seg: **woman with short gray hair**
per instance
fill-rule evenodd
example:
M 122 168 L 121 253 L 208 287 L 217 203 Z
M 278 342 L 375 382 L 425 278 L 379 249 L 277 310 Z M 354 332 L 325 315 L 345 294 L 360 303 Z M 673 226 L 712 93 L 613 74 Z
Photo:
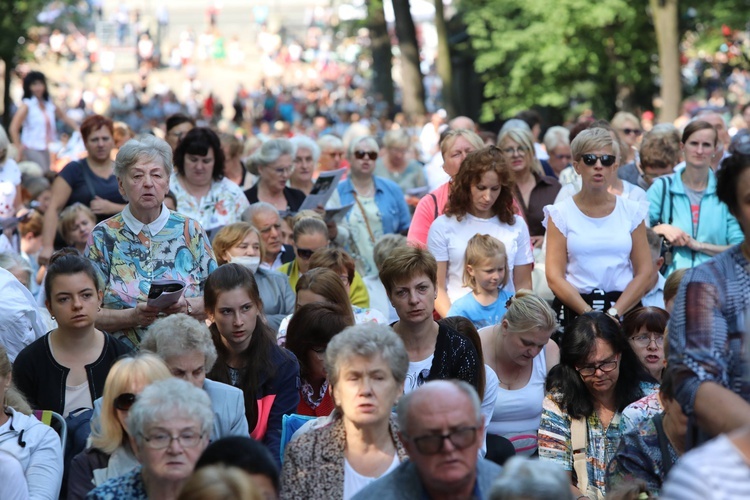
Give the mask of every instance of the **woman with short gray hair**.
M 291 138 L 290 141 L 295 149 L 295 155 L 293 160 L 294 166 L 289 183 L 289 187 L 299 190 L 308 195 L 312 189 L 314 184 L 313 177 L 317 163 L 321 155 L 321 151 L 317 144 L 310 137 L 298 135 Z
M 566 472 L 556 464 L 539 460 L 534 460 L 523 457 L 512 457 L 504 464 L 502 472 L 494 482 L 489 493 L 489 500 L 573 500 L 573 495 L 569 486 L 570 482 Z
M 87 497 L 96 500 L 128 499 L 143 500 L 154 498 L 174 500 L 193 471 L 195 464 L 208 443 L 213 421 L 213 416 L 208 395 L 203 391 L 182 380 L 171 378 L 152 383 L 143 390 L 129 411 L 127 426 L 135 454 L 142 466 L 124 475 L 110 479 L 90 492 Z
M 260 201 L 268 202 L 281 212 L 297 212 L 302 204 L 306 196 L 304 192 L 287 186 L 293 170 L 296 148 L 289 139 L 280 138 L 267 141 L 251 156 L 249 160 L 253 168 L 257 169 L 259 177 L 257 183 L 245 192 L 246 197 L 250 204 Z
M 91 259 L 104 286 L 102 309 L 97 318 L 97 327 L 127 341 L 131 346 L 138 346 L 146 328 L 161 314 L 187 313 L 199 319 L 205 319 L 203 303 L 203 286 L 210 272 L 217 268 L 210 242 L 198 221 L 169 210 L 162 202 L 169 190 L 172 161 L 171 149 L 167 143 L 155 137 L 144 135 L 128 141 L 118 152 L 115 169 L 119 185 L 128 202 L 122 212 L 97 225 L 91 234 L 84 256 Z M 146 305 L 152 283 L 157 280 L 176 280 L 185 283 L 184 293 L 177 303 L 163 308 Z
M 250 434 L 246 417 L 243 393 L 240 389 L 206 378 L 206 374 L 211 371 L 217 359 L 217 352 L 209 330 L 205 323 L 184 314 L 175 314 L 157 320 L 143 338 L 141 345 L 142 351 L 150 351 L 163 359 L 174 377 L 180 378 L 205 391 L 209 395 L 214 416 L 213 429 L 211 435 L 212 440 L 230 436 L 246 436 Z
M 409 363 L 405 347 L 399 336 L 387 326 L 371 324 L 351 326 L 332 338 L 326 349 L 325 365 L 336 409 L 331 415 L 331 420 L 327 425 L 307 432 L 288 445 L 282 470 L 281 497 L 285 499 L 324 498 L 350 498 L 371 482 L 395 469 L 406 456 L 406 452 L 398 439 L 396 422 L 391 413 L 392 407 L 401 395 Z
M 362 276 L 377 275 L 377 269 L 374 262 L 373 253 L 375 242 L 384 234 L 398 233 L 405 234 L 409 227 L 411 215 L 400 186 L 393 181 L 374 175 L 375 163 L 379 154 L 379 146 L 372 136 L 363 136 L 352 140 L 349 149 L 350 170 L 348 179 L 339 184 L 338 189 L 342 205 L 355 204 L 347 214 L 346 219 L 350 232 L 350 247 L 357 264 L 357 269 Z
M 424 173 L 422 164 L 413 157 L 414 147 L 412 139 L 407 132 L 401 129 L 387 131 L 383 139 L 383 154 L 376 162 L 375 175 L 391 180 L 397 183 L 404 193 L 406 201 L 410 206 L 415 207 L 419 200 L 417 196 L 407 195 L 408 191 L 418 188 L 426 188 L 427 184 Z

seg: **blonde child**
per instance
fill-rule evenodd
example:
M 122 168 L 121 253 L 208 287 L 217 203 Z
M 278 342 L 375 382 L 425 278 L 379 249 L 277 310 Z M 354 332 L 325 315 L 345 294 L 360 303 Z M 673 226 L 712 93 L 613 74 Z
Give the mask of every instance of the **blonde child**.
M 493 236 L 477 234 L 469 240 L 465 255 L 465 266 L 463 276 L 463 283 L 465 287 L 469 287 L 472 291 L 454 302 L 447 316 L 463 316 L 471 320 L 478 329 L 500 323 L 506 311 L 506 303 L 513 295 L 504 290 L 509 278 L 507 271 L 507 256 L 504 244 Z
M 80 203 L 76 202 L 63 210 L 60 215 L 60 221 L 58 227 L 61 236 L 68 246 L 73 247 L 83 254 L 89 235 L 93 230 L 97 223 L 96 217 L 92 211 L 86 206 Z

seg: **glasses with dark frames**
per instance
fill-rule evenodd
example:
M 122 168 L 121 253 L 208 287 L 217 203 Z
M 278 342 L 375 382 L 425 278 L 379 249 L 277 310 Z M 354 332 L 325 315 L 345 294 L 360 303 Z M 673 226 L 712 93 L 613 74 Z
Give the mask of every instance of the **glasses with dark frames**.
M 357 159 L 361 160 L 367 157 L 371 160 L 376 160 L 378 157 L 378 152 L 370 151 L 365 151 L 359 150 L 354 152 L 354 157 Z
M 588 166 L 595 166 L 598 160 L 600 161 L 602 166 L 606 167 L 610 167 L 614 164 L 616 160 L 616 156 L 607 154 L 602 155 L 588 154 L 582 154 L 581 158 L 584 164 Z
M 128 411 L 132 406 L 136 400 L 137 396 L 131 393 L 124 393 L 117 396 L 114 400 L 114 407 L 119 410 L 124 411 Z
M 445 440 L 448 439 L 454 447 L 461 450 L 471 446 L 476 440 L 477 427 L 460 427 L 446 434 L 439 434 L 416 437 L 411 439 L 420 453 L 427 455 L 433 455 L 439 453 L 443 448 Z

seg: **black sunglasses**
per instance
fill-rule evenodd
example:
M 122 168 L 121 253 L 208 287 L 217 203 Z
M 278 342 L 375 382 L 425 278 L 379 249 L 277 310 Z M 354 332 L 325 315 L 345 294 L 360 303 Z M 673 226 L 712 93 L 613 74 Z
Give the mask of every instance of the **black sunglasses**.
M 621 129 L 624 134 L 629 135 L 633 134 L 637 137 L 641 135 L 642 134 L 642 130 L 638 129 L 622 128 L 624 129 Z
M 598 159 L 600 161 L 602 166 L 607 167 L 612 166 L 616 160 L 616 156 L 607 154 L 603 155 L 587 154 L 583 154 L 581 157 L 585 165 L 590 166 L 596 165 Z
M 378 157 L 378 152 L 376 152 L 370 151 L 370 152 L 358 150 L 354 152 L 354 155 L 356 159 L 363 159 L 367 156 L 370 160 L 376 160 Z
M 123 393 L 118 396 L 114 401 L 114 407 L 119 410 L 123 411 L 127 411 L 131 408 L 134 403 L 136 399 L 136 395 L 129 393 Z
M 304 260 L 306 260 L 310 259 L 313 254 L 316 250 L 298 248 L 296 249 L 298 257 Z

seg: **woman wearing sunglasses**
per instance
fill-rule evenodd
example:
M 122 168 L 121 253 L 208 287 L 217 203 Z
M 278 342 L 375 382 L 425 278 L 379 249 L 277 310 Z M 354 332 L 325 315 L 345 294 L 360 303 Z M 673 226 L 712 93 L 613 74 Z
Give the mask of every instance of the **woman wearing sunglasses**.
M 656 233 L 664 237 L 671 245 L 672 262 L 668 266 L 666 275 L 680 268 L 692 268 L 707 261 L 731 246 L 742 242 L 744 238 L 741 228 L 727 206 L 719 200 L 715 175 L 711 167 L 714 157 L 717 153 L 717 131 L 709 122 L 698 120 L 687 125 L 683 133 L 681 146 L 685 159 L 685 166 L 676 169 L 674 174 L 654 181 L 647 193 L 650 204 L 649 213 L 650 224 Z
M 622 158 L 620 164 L 623 165 L 633 162 L 635 158 L 635 154 L 640 143 L 643 131 L 639 119 L 631 113 L 620 111 L 614 115 L 611 121 L 611 125 L 617 132 L 619 138 L 627 147 L 621 152 Z
M 539 458 L 557 463 L 571 474 L 571 484 L 576 498 L 603 499 L 606 493 L 604 484 L 607 465 L 615 455 L 623 431 L 621 412 L 626 406 L 642 397 L 646 391 L 654 391 L 655 385 L 620 330 L 618 324 L 602 313 L 590 312 L 576 319 L 563 336 L 560 349 L 560 363 L 550 370 L 546 383 L 547 395 L 544 400 L 539 431 Z M 582 448 L 583 454 L 573 453 Z
M 167 379 L 173 377 L 163 360 L 152 354 L 140 354 L 133 357 L 126 357 L 116 362 L 111 368 L 105 382 L 100 414 L 92 420 L 91 447 L 76 455 L 71 463 L 68 480 L 68 500 L 84 499 L 90 490 L 110 479 L 126 473 L 137 467 L 139 463 L 132 450 L 126 421 L 130 408 L 146 386 L 155 381 Z
M 373 256 L 373 248 L 379 237 L 385 234 L 396 233 L 406 234 L 409 227 L 411 215 L 400 187 L 394 182 L 374 175 L 375 168 L 379 153 L 379 147 L 374 137 L 366 136 L 353 139 L 350 144 L 349 151 L 350 171 L 348 179 L 339 184 L 338 189 L 342 205 L 355 204 L 348 213 L 346 219 L 350 232 L 350 247 L 356 259 L 359 272 L 364 276 L 377 274 Z
M 647 240 L 644 220 L 648 210 L 646 205 L 614 195 L 608 189 L 615 171 L 619 154 L 619 145 L 608 131 L 601 128 L 584 130 L 574 140 L 571 146 L 575 170 L 582 178 L 582 189 L 576 195 L 561 202 L 544 208 L 547 230 L 546 275 L 549 286 L 555 296 L 554 306 L 563 329 L 577 316 L 595 309 L 604 312 L 619 322 L 621 315 L 638 305 L 643 296 L 654 284 L 656 276 Z
M 34 409 L 54 411 L 67 418 L 70 413 L 84 408 L 93 409 L 93 400 L 101 396 L 109 369 L 119 357 L 130 352 L 129 348 L 117 339 L 95 328 L 95 324 L 102 300 L 102 293 L 97 275 L 91 262 L 73 250 L 62 250 L 52 255 L 45 279 L 45 303 L 53 319 L 57 321 L 57 327 L 22 350 L 15 359 L 13 369 L 14 381 Z

